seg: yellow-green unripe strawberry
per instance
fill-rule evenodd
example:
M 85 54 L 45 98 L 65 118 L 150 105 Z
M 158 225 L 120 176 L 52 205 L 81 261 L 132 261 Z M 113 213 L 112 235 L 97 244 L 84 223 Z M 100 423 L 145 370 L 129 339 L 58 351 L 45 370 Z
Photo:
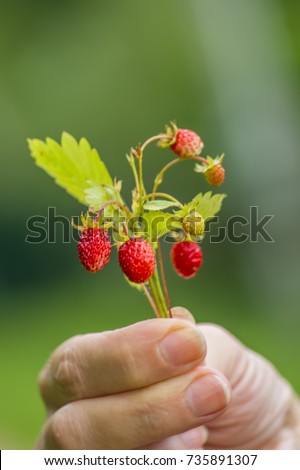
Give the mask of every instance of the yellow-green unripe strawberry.
M 193 213 L 186 216 L 184 218 L 182 222 L 182 226 L 185 233 L 198 237 L 199 237 L 204 233 L 205 227 L 205 223 L 204 219 L 201 214 L 197 213 L 198 212 L 193 212 Z

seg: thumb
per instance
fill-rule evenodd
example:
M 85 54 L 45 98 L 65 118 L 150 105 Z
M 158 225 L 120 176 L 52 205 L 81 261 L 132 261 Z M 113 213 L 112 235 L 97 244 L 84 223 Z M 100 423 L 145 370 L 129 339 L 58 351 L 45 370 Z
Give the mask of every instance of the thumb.
M 185 320 L 190 322 L 194 324 L 196 324 L 196 322 L 193 316 L 188 310 L 183 307 L 175 307 L 171 309 L 172 316 L 173 318 Z

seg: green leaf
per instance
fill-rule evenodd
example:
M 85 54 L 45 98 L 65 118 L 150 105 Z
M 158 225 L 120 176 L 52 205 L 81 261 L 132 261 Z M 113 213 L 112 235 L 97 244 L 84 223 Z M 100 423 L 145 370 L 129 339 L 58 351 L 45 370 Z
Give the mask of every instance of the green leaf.
M 176 215 L 161 211 L 152 211 L 148 212 L 145 212 L 142 217 L 144 235 L 146 236 L 148 240 L 154 242 L 167 233 L 177 228 L 176 222 L 178 221 L 178 217 Z
M 184 206 L 181 210 L 174 212 L 177 216 L 182 218 L 194 211 L 198 212 L 206 220 L 215 216 L 221 209 L 223 201 L 227 194 L 214 194 L 213 196 L 211 191 L 204 194 L 200 193 L 194 197 L 192 201 Z
M 180 204 L 169 200 L 159 199 L 161 200 L 157 199 L 155 200 L 146 202 L 144 205 L 144 209 L 150 211 L 155 211 L 167 209 L 167 208 L 176 206 L 177 208 L 179 205 Z
M 107 190 L 107 186 L 113 187 L 113 181 L 105 165 L 101 160 L 97 151 L 91 148 L 87 140 L 83 138 L 78 142 L 70 134 L 63 132 L 60 144 L 48 137 L 45 142 L 38 139 L 28 139 L 29 148 L 32 156 L 35 160 L 37 165 L 54 178 L 56 183 L 63 188 L 80 202 L 86 205 L 90 205 L 86 198 L 92 198 L 96 196 L 89 193 L 91 186 L 99 188 L 97 201 L 100 202 L 100 191 L 104 201 L 109 199 L 109 195 Z
M 95 211 L 98 211 L 105 202 L 106 201 L 112 199 L 117 199 L 119 196 L 117 192 L 113 186 L 103 185 L 98 185 L 91 181 L 87 182 L 91 187 L 84 190 L 86 204 L 90 207 Z M 108 205 L 104 211 L 106 217 L 110 217 L 114 211 L 114 207 L 112 205 Z
M 203 218 L 206 219 L 213 217 L 221 210 L 222 203 L 226 196 L 226 194 L 214 194 L 213 196 L 211 191 L 210 191 L 202 195 L 202 193 L 198 194 L 192 201 L 194 207 L 196 202 L 195 211 L 202 215 Z

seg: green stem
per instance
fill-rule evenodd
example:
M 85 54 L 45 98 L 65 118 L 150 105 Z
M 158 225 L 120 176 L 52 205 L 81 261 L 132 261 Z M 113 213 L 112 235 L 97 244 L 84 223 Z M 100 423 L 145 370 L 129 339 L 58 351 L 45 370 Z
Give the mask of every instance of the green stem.
M 153 274 L 153 278 L 161 304 L 164 317 L 167 318 L 170 316 L 168 310 L 167 306 L 163 293 L 161 286 L 157 268 L 156 268 Z
M 153 298 L 147 288 L 145 284 L 142 284 L 142 287 L 145 294 L 156 316 L 156 317 L 160 318 L 160 315 L 156 304 Z
M 158 258 L 160 270 L 162 281 L 163 288 L 166 301 L 167 305 L 168 312 L 170 317 L 172 318 L 171 308 L 170 301 L 169 293 L 168 291 L 166 278 L 164 268 L 162 253 L 161 246 L 159 240 L 158 240 L 157 244 Z
M 145 150 L 146 146 L 153 142 L 157 140 L 160 140 L 164 138 L 169 138 L 171 137 L 167 134 L 162 133 L 151 137 L 144 142 L 141 147 L 141 152 L 143 152 Z
M 204 158 L 196 155 L 188 158 L 177 158 L 173 160 L 166 165 L 162 169 L 157 175 L 155 178 L 154 184 L 153 188 L 152 193 L 156 193 L 158 186 L 162 183 L 163 177 L 166 171 L 177 163 L 188 160 L 194 160 L 199 162 L 202 164 L 209 165 L 208 161 Z
M 135 182 L 137 189 L 139 186 L 139 179 L 138 174 L 135 163 L 135 162 L 134 158 L 131 163 L 130 161 L 130 165 L 132 169 L 134 177 Z
M 176 158 L 163 167 L 161 171 L 159 172 L 155 178 L 154 184 L 153 188 L 152 193 L 156 193 L 158 187 L 161 183 L 164 175 L 167 170 L 176 164 L 182 161 L 182 159 L 180 158 Z
M 142 153 L 141 153 L 138 158 L 139 177 L 139 190 L 140 208 L 140 215 L 143 215 L 144 210 L 143 207 L 143 195 L 144 191 L 143 178 L 142 158 Z
M 159 317 L 163 318 L 165 317 L 161 303 L 161 301 L 158 294 L 156 284 L 155 284 L 153 276 L 148 280 L 149 284 L 150 290 L 156 306 L 157 307 L 158 315 Z

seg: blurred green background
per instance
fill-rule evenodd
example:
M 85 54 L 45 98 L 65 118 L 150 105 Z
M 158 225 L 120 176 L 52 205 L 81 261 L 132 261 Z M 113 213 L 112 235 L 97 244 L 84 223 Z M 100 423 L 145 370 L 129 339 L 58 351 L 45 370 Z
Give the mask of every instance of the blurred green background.
M 163 246 L 172 305 L 184 305 L 192 311 L 198 320 L 221 323 L 248 345 L 268 357 L 300 392 L 299 357 L 299 241 L 300 177 L 299 152 L 300 3 L 292 0 L 184 0 L 71 1 L 46 0 L 0 1 L 0 124 L 1 255 L 0 260 L 1 330 L 0 447 L 5 448 L 32 448 L 44 418 L 44 409 L 37 390 L 37 375 L 53 349 L 61 342 L 75 334 L 117 328 L 152 316 L 146 300 L 124 282 L 115 254 L 106 269 L 94 276 L 84 271 L 78 263 L 75 243 L 64 244 L 59 226 L 56 243 L 26 244 L 26 219 L 35 214 L 47 216 L 48 206 L 56 207 L 56 213 L 69 218 L 83 209 L 35 165 L 28 152 L 26 137 L 59 138 L 64 129 L 78 138 L 85 136 L 99 151 L 111 173 L 124 181 L 124 195 L 129 199 L 132 180 L 125 154 L 131 146 L 162 130 L 165 123 L 175 118 L 179 125 L 199 132 L 205 143 L 205 155 L 225 152 L 226 181 L 222 189 L 228 193 L 220 219 L 221 226 L 233 215 L 249 216 L 250 206 L 259 206 L 259 215 L 274 214 L 267 228 L 276 243 L 233 243 L 203 244 L 205 262 L 198 276 L 188 282 L 176 277 L 168 260 L 169 245 Z M 183 200 L 190 200 L 196 192 L 210 189 L 200 176 L 192 172 L 191 165 L 187 163 L 170 171 L 162 187 Z M 153 148 L 148 154 L 146 181 L 150 182 L 157 169 L 171 157 L 169 151 Z

